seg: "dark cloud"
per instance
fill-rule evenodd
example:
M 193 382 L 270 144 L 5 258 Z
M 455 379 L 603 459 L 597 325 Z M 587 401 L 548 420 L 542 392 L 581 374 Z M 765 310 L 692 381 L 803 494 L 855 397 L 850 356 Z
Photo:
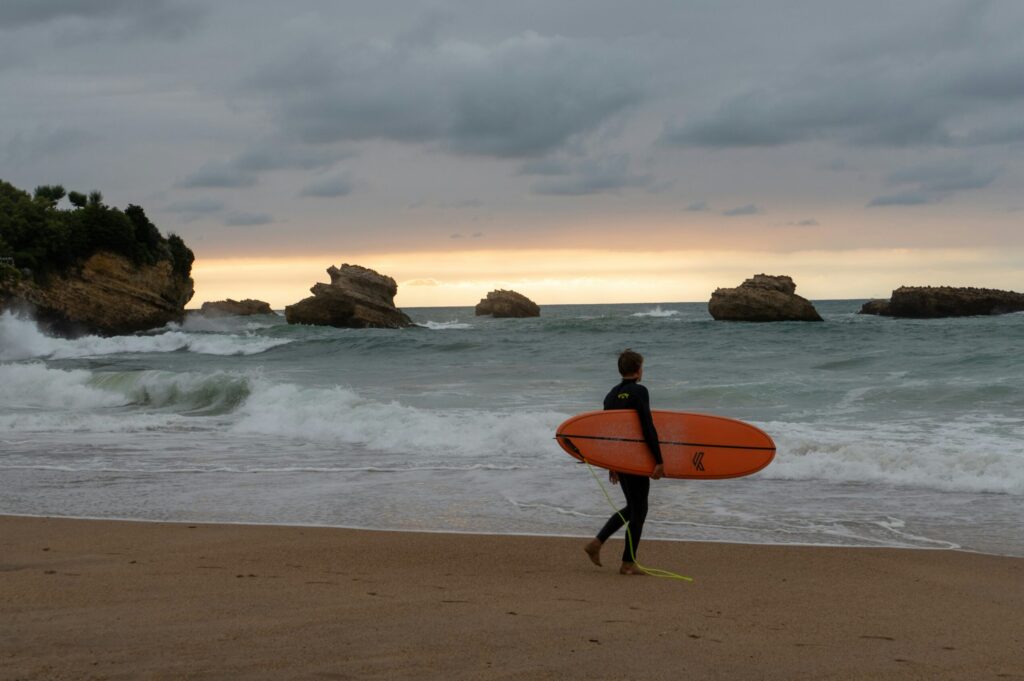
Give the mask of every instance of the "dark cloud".
M 834 138 L 850 144 L 866 146 L 903 146 L 950 143 L 952 139 L 946 127 L 947 119 L 961 110 L 953 111 L 933 96 L 892 83 L 887 86 L 872 82 L 835 84 L 827 83 L 815 84 L 809 88 L 750 91 L 723 102 L 713 114 L 679 126 L 667 125 L 660 141 L 669 146 L 690 146 L 720 148 L 741 147 L 772 147 L 819 139 Z
M 527 33 L 503 41 L 488 43 L 422 41 L 304 47 L 262 68 L 250 83 L 256 92 L 268 98 L 284 131 L 311 143 L 382 139 L 404 142 L 437 144 L 456 153 L 504 157 L 537 156 L 556 150 L 576 135 L 592 131 L 619 113 L 640 102 L 644 95 L 641 72 L 631 54 L 615 47 L 566 38 Z
M 859 169 L 850 164 L 846 159 L 837 158 L 821 164 L 820 167 L 825 170 L 836 172 L 856 171 Z
M 1013 122 L 1008 122 L 974 130 L 963 137 L 963 146 L 977 146 L 998 145 L 1019 144 L 1024 143 L 1024 123 L 1019 121 Z
M 86 147 L 100 140 L 100 136 L 92 132 L 75 128 L 53 128 L 37 127 L 32 133 L 15 133 L 0 150 L 0 156 L 6 163 L 21 164 L 37 158 L 66 154 Z
M 571 174 L 571 167 L 565 160 L 550 158 L 539 158 L 525 161 L 520 167 L 519 174 L 526 175 L 558 176 Z
M 788 222 L 787 225 L 792 226 L 808 227 L 815 226 L 819 226 L 818 220 L 811 218 L 807 219 L 803 219 L 801 220 Z
M 183 188 L 234 188 L 249 187 L 255 185 L 258 179 L 255 172 L 241 168 L 232 163 L 212 162 L 202 165 L 198 170 L 184 178 L 178 185 Z
M 981 170 L 971 164 L 963 162 L 936 163 L 905 168 L 890 173 L 886 179 L 886 184 L 892 187 L 906 187 L 893 193 L 876 197 L 869 202 L 868 206 L 920 205 L 939 202 L 956 192 L 980 189 L 990 186 L 1001 173 L 1000 169 L 989 169 Z
M 857 47 L 837 57 L 807 60 L 806 65 L 776 82 L 743 88 L 740 93 L 722 100 L 709 114 L 688 116 L 682 124 L 667 123 L 660 138 L 663 145 L 721 148 L 778 146 L 816 140 L 834 140 L 855 146 L 886 147 L 974 144 L 1020 118 L 1020 110 L 1008 111 L 1003 106 L 1024 99 L 1024 49 L 1019 38 L 1024 23 L 1011 12 L 1005 22 L 996 22 L 993 3 L 969 3 L 955 6 L 922 40 L 906 25 L 898 35 L 878 42 L 870 51 L 863 48 L 864 38 L 859 35 Z M 986 126 L 965 137 L 961 132 L 961 120 L 972 115 L 986 119 Z
M 183 214 L 207 214 L 217 212 L 224 208 L 224 203 L 219 200 L 211 198 L 200 198 L 198 199 L 177 201 L 170 204 L 165 208 L 169 212 Z
M 283 170 L 319 170 L 330 167 L 342 160 L 351 157 L 352 153 L 328 147 L 316 147 L 279 140 L 262 143 L 247 150 L 227 162 L 209 162 L 180 182 L 179 186 L 185 188 L 232 188 L 249 187 L 257 184 L 259 173 Z
M 168 0 L 5 0 L 0 5 L 0 30 L 11 30 L 26 27 L 60 23 L 64 38 L 77 42 L 84 39 L 111 36 L 126 38 L 140 36 L 178 39 L 198 27 L 204 11 L 195 4 Z M 74 21 L 75 25 L 67 25 L 67 21 Z
M 245 151 L 230 163 L 234 166 L 244 171 L 261 172 L 288 169 L 317 170 L 330 167 L 342 160 L 353 156 L 350 152 L 330 148 L 292 144 L 285 142 L 271 142 Z
M 758 206 L 752 203 L 748 203 L 748 204 L 734 208 L 722 211 L 721 215 L 728 216 L 743 216 L 759 214 L 763 212 Z
M 688 204 L 686 210 L 689 212 L 704 212 L 710 210 L 708 203 L 702 200 L 700 201 L 694 201 Z
M 231 213 L 225 218 L 224 224 L 228 226 L 254 226 L 270 224 L 274 222 L 274 218 L 270 215 L 266 213 L 252 213 L 239 211 Z
M 351 180 L 342 176 L 332 176 L 317 180 L 305 186 L 301 191 L 300 196 L 307 197 L 330 198 L 335 198 L 345 196 L 349 194 L 353 191 L 353 186 Z
M 90 19 L 103 19 L 130 11 L 146 4 L 135 0 L 5 0 L 0 6 L 0 27 L 6 29 L 17 28 L 28 25 L 45 23 L 59 19 L 70 17 Z
M 536 194 L 575 196 L 618 191 L 629 188 L 650 186 L 653 181 L 652 175 L 637 175 L 630 170 L 630 157 L 626 154 L 618 154 L 596 159 L 588 159 L 571 164 L 570 174 L 561 176 L 550 176 L 535 183 L 532 188 Z
M 869 207 L 898 206 L 918 206 L 937 202 L 941 198 L 934 194 L 918 190 L 910 190 L 903 192 L 879 196 L 871 200 L 868 204 Z

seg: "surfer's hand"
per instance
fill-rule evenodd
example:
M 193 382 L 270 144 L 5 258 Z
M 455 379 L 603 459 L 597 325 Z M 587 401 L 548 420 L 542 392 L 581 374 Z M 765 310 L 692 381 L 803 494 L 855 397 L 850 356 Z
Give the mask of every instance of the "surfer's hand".
M 610 483 L 614 485 L 619 483 L 619 477 L 617 471 L 609 471 L 609 479 Z
M 651 479 L 657 480 L 663 477 L 664 473 L 663 468 L 663 464 L 657 464 L 654 468 L 651 475 Z

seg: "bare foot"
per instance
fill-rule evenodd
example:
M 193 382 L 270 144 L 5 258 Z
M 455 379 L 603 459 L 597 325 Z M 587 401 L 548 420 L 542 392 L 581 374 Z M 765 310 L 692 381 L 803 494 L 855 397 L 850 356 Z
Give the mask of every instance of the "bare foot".
M 620 574 L 627 575 L 645 576 L 647 574 L 634 563 L 623 562 L 620 568 Z
M 592 539 L 584 548 L 585 552 L 587 553 L 591 561 L 596 565 L 600 567 L 602 564 L 600 560 L 600 552 L 602 544 L 598 539 Z

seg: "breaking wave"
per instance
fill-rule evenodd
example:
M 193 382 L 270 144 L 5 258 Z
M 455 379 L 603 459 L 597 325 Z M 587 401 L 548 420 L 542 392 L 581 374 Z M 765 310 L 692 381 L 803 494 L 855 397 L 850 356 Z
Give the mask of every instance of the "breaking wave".
M 158 334 L 104 337 L 98 336 L 85 336 L 73 340 L 51 337 L 44 334 L 33 321 L 5 312 L 0 317 L 0 361 L 14 361 L 34 359 L 68 359 L 120 354 L 145 353 L 162 353 L 182 351 L 220 356 L 257 354 L 293 341 L 287 339 L 262 337 L 249 332 L 241 334 L 191 333 L 170 328 Z

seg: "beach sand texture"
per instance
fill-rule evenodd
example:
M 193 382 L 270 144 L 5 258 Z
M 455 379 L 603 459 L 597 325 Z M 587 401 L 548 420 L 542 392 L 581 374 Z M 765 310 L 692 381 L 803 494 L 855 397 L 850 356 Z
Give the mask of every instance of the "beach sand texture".
M 403 533 L 303 527 L 175 524 L 0 516 L 0 679 L 631 679 L 1024 679 L 1024 559 L 945 551 L 764 546 L 646 541 L 641 555 L 646 564 L 693 576 L 695 583 L 616 574 L 621 543 L 613 540 L 604 548 L 604 569 L 591 565 L 578 538 Z

